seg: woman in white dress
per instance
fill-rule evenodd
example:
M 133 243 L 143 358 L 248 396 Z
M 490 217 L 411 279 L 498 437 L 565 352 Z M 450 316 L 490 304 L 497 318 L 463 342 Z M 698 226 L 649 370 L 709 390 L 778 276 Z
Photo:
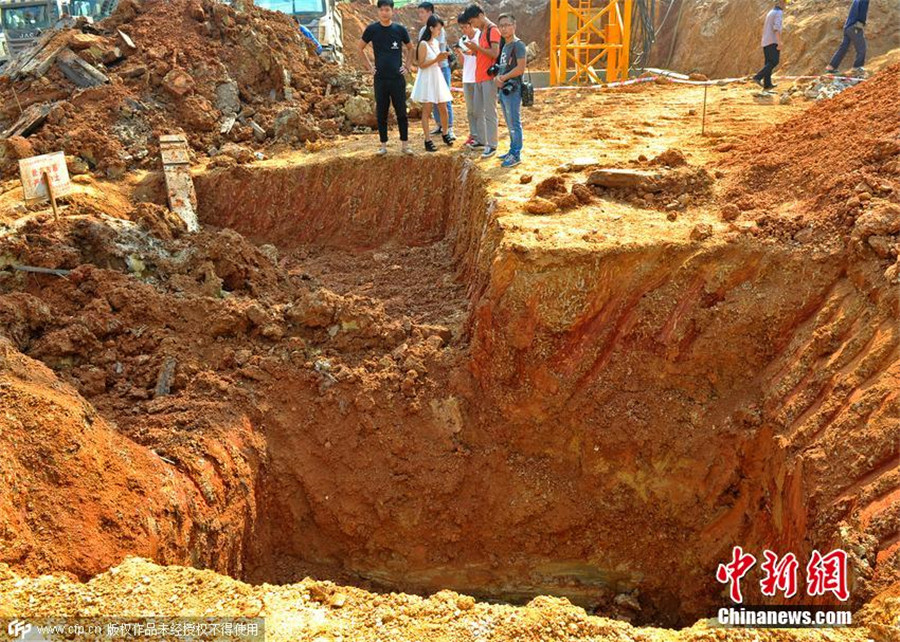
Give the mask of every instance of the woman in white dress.
M 428 19 L 420 41 L 417 46 L 417 64 L 419 69 L 410 98 L 422 105 L 422 125 L 425 138 L 425 149 L 430 152 L 435 152 L 436 148 L 430 137 L 431 128 L 429 122 L 433 104 L 437 104 L 441 120 L 442 131 L 449 132 L 447 104 L 452 100 L 450 89 L 440 70 L 439 63 L 448 57 L 450 53 L 441 51 L 438 39 L 444 26 L 443 20 L 434 13 Z M 452 145 L 453 140 L 447 133 L 441 136 L 446 145 Z

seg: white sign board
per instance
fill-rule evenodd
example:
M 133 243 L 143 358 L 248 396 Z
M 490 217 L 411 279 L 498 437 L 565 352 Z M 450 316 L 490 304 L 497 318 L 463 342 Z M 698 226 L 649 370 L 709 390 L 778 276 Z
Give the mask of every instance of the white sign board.
M 45 200 L 50 198 L 43 180 L 43 174 L 47 172 L 55 197 L 67 195 L 72 188 L 63 151 L 50 154 L 26 158 L 19 161 L 20 175 L 24 190 L 25 200 Z

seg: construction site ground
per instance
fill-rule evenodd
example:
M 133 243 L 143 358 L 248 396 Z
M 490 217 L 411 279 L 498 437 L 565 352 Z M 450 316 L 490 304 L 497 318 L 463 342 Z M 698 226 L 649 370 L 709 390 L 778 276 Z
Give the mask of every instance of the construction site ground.
M 456 146 L 427 155 L 417 121 L 410 122 L 415 156 L 401 156 L 394 128 L 388 157 L 375 157 L 376 134 L 336 135 L 309 145 L 274 147 L 264 161 L 201 159 L 194 170 L 202 231 L 190 236 L 166 209 L 161 172 L 140 168 L 114 180 L 81 173 L 57 223 L 46 206 L 24 208 L 17 179 L 0 183 L 0 413 L 5 419 L 0 437 L 0 617 L 174 615 L 264 617 L 267 640 L 378 640 L 895 641 L 900 639 L 900 475 L 897 469 L 900 366 L 897 242 L 899 227 L 897 66 L 829 101 L 807 101 L 800 90 L 758 99 L 751 83 L 702 86 L 655 81 L 617 89 L 544 91 L 524 114 L 524 162 L 511 171 Z M 765 546 L 805 558 L 814 547 L 851 551 L 854 626 L 844 629 L 722 629 L 710 620 L 728 596 L 713 576 L 735 543 L 760 554 Z M 749 603 L 765 603 L 754 571 L 744 581 Z M 616 186 L 594 173 L 606 169 L 629 170 Z M 62 276 L 16 270 L 21 265 L 68 271 Z M 458 97 L 456 135 L 466 138 Z

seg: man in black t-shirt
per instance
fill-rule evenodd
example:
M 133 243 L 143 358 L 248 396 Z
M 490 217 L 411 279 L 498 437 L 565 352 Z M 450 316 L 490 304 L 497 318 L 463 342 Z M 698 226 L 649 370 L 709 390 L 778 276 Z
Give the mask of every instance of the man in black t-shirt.
M 411 61 L 413 46 L 406 28 L 399 24 L 393 22 L 393 0 L 378 0 L 377 4 L 379 20 L 368 25 L 358 46 L 359 51 L 368 64 L 370 70 L 374 75 L 374 89 L 378 127 L 381 144 L 378 154 L 384 156 L 387 152 L 387 123 L 390 104 L 393 103 L 402 143 L 402 151 L 407 154 L 413 154 L 408 145 L 408 122 L 406 108 L 406 82 L 405 75 L 412 66 Z M 374 67 L 365 52 L 365 48 L 371 42 L 374 55 Z

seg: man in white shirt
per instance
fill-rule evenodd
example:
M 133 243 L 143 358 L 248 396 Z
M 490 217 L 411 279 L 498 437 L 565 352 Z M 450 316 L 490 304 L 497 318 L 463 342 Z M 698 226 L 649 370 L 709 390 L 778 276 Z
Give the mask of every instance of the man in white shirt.
M 772 81 L 772 73 L 780 60 L 780 53 L 782 42 L 783 14 L 784 0 L 776 0 L 774 8 L 766 16 L 763 28 L 762 41 L 765 63 L 764 67 L 754 76 L 754 81 L 766 90 L 772 89 L 776 86 Z
M 464 45 L 469 40 L 476 42 L 481 32 L 470 24 L 465 14 L 460 14 L 456 19 L 463 34 L 459 42 L 456 46 L 457 54 L 462 57 L 462 78 L 469 130 L 469 135 L 464 145 L 470 148 L 483 148 L 483 137 L 478 130 L 478 122 L 475 111 L 476 65 L 476 55 Z

